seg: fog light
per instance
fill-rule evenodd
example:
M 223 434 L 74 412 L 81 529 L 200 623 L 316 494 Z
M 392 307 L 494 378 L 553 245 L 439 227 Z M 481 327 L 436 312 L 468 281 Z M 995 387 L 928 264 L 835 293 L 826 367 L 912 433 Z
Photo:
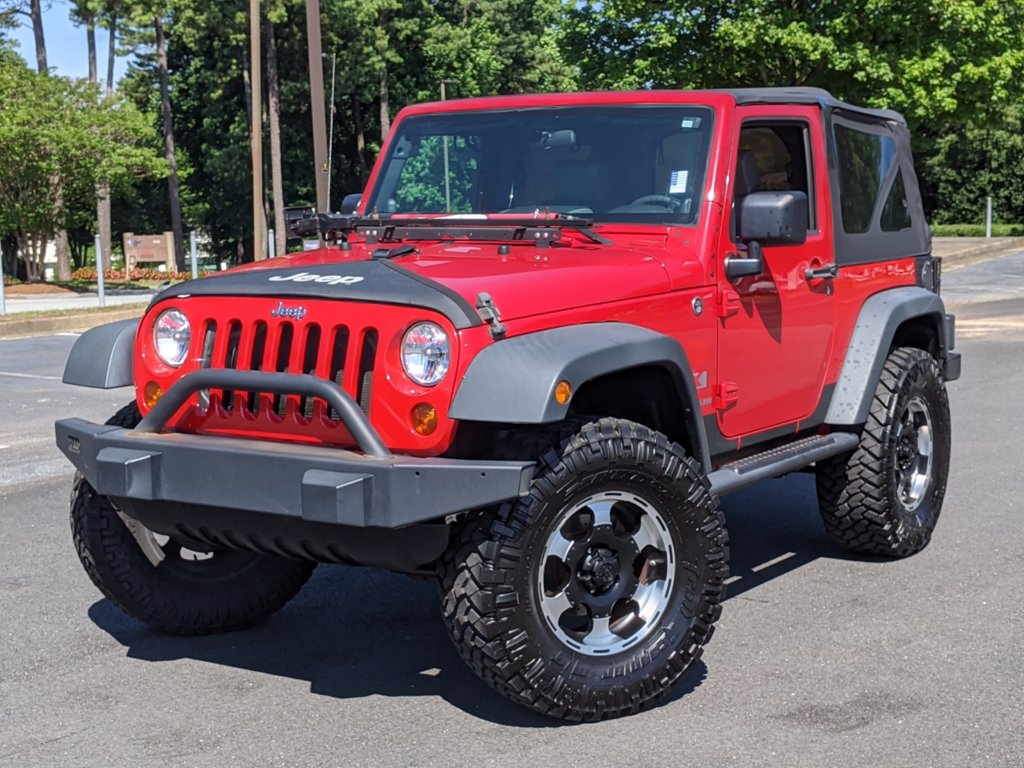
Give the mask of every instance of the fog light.
M 419 434 L 425 436 L 432 434 L 436 430 L 439 421 L 437 412 L 435 408 L 428 404 L 422 403 L 415 406 L 412 410 L 411 417 L 414 430 Z
M 147 408 L 152 409 L 162 397 L 164 393 L 161 387 L 155 382 L 152 381 L 147 383 L 144 389 L 143 398 Z
M 561 405 L 566 405 L 571 397 L 572 389 L 568 381 L 562 380 L 555 386 L 554 397 L 557 403 Z

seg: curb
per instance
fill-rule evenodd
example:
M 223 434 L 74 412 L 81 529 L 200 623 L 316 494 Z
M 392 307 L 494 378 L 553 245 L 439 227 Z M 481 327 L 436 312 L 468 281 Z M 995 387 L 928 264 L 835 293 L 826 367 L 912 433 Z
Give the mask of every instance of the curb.
M 958 249 L 955 248 L 958 238 L 933 238 L 933 254 L 942 259 L 944 269 L 951 269 L 979 262 L 991 258 L 1024 250 L 1024 237 L 1014 237 L 992 238 L 990 243 L 968 245 Z
M 0 318 L 0 339 L 7 338 L 47 335 L 63 332 L 80 332 L 105 323 L 138 317 L 142 315 L 148 304 L 141 303 L 137 305 L 129 305 L 115 309 L 76 313 L 72 311 L 67 314 L 42 317 L 21 317 L 13 314 Z

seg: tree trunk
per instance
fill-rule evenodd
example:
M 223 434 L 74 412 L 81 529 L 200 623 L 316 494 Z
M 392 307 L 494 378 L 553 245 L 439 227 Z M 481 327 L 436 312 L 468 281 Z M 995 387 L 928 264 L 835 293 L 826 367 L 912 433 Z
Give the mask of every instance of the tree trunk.
M 99 181 L 96 186 L 96 192 L 97 202 L 96 206 L 98 227 L 100 238 L 100 249 L 104 265 L 109 269 L 111 262 L 111 210 L 109 196 L 109 186 L 106 181 Z M 95 15 L 90 15 L 86 20 L 88 56 L 89 64 L 89 81 L 98 85 L 98 55 L 95 36 Z M 72 247 L 71 257 L 77 267 L 79 260 L 79 256 Z M 112 75 L 112 64 L 108 61 L 108 91 L 110 87 L 109 81 Z M 111 54 L 111 48 L 108 46 L 108 60 Z M 110 38 L 113 40 L 113 31 Z
M 85 18 L 86 24 L 88 63 L 88 78 L 90 83 L 98 83 L 97 56 L 95 29 L 95 14 L 90 14 Z
M 47 238 L 33 234 L 18 234 L 18 247 L 19 255 L 25 268 L 27 282 L 39 282 L 43 275 L 46 245 Z
M 101 181 L 97 188 L 97 219 L 102 251 L 108 264 L 112 256 L 113 235 L 112 230 L 112 213 L 109 184 L 105 181 Z M 116 59 L 117 12 L 112 9 L 108 23 L 109 33 L 106 74 L 106 99 L 112 99 L 114 95 L 114 74 Z
M 42 74 L 46 74 L 48 70 L 47 57 L 42 19 L 41 0 L 31 0 L 30 5 L 30 13 L 35 39 L 36 54 L 38 71 Z
M 17 237 L 12 234 L 2 236 L 0 240 L 2 255 L 2 271 L 4 275 L 17 277 L 19 270 L 18 261 L 19 246 Z
M 167 47 L 161 19 L 157 16 L 154 21 L 157 45 L 158 70 L 166 157 L 169 169 L 168 182 L 169 201 L 174 244 L 175 259 L 177 271 L 182 272 L 186 270 L 183 237 L 183 226 L 180 199 L 179 183 L 175 155 L 175 147 L 169 91 Z
M 380 74 L 380 116 L 381 136 L 382 146 L 390 131 L 389 97 L 387 64 L 382 66 Z
M 118 17 L 116 11 L 111 12 L 109 23 L 109 34 L 107 58 L 106 83 L 106 94 L 107 98 L 112 98 L 114 94 L 114 77 L 116 57 L 116 38 Z
M 360 185 L 364 186 L 367 178 L 367 169 L 365 149 L 365 135 L 360 100 L 357 94 L 353 93 L 351 97 L 352 99 L 353 119 L 356 138 L 356 146 L 360 177 Z
M 287 233 L 285 229 L 285 224 L 281 141 L 280 118 L 280 87 L 277 63 L 277 55 L 275 35 L 275 25 L 268 19 L 266 23 L 266 45 L 270 134 L 272 193 L 274 208 L 275 254 L 282 257 L 286 252 Z
M 48 74 L 48 65 L 41 5 L 41 0 L 30 0 L 30 14 L 35 40 L 37 67 L 40 74 Z M 69 280 L 71 272 L 69 262 L 68 241 L 67 230 L 62 227 L 57 230 L 54 240 L 58 264 L 58 278 L 62 280 Z M 50 179 L 54 189 L 55 211 L 62 216 L 63 210 L 63 188 L 59 173 L 55 173 Z M 34 278 L 38 280 L 42 272 L 38 272 Z M 41 250 L 45 253 L 45 246 Z

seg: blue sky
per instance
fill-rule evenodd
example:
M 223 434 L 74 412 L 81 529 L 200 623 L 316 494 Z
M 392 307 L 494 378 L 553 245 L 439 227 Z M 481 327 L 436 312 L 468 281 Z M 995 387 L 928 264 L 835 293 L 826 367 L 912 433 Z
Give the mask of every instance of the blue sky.
M 48 63 L 52 71 L 59 75 L 84 78 L 88 76 L 88 59 L 85 27 L 74 27 L 69 17 L 69 5 L 58 0 L 48 10 L 44 10 L 43 21 Z M 10 35 L 18 42 L 20 55 L 35 69 L 35 48 L 34 37 L 31 27 L 24 24 Z M 101 81 L 105 78 L 108 37 L 106 30 L 96 29 L 99 74 Z M 115 66 L 115 77 L 119 79 L 125 73 L 128 58 L 119 58 Z M 19 17 L 23 22 L 28 23 L 27 17 Z

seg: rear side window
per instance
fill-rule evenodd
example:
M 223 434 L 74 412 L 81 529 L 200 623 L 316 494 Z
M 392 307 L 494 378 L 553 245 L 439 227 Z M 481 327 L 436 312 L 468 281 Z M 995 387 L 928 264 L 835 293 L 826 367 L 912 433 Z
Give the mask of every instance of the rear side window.
M 902 171 L 898 169 L 896 177 L 881 214 L 881 229 L 886 232 L 900 231 L 911 228 L 912 224 L 906 190 L 903 180 Z
M 843 230 L 851 234 L 864 233 L 869 231 L 883 186 L 893 166 L 897 161 L 896 144 L 892 137 L 884 134 L 863 132 L 847 126 L 836 124 L 835 137 L 838 160 L 838 178 L 840 198 L 840 207 Z M 891 218 L 882 229 L 901 228 L 892 226 L 893 222 Z

